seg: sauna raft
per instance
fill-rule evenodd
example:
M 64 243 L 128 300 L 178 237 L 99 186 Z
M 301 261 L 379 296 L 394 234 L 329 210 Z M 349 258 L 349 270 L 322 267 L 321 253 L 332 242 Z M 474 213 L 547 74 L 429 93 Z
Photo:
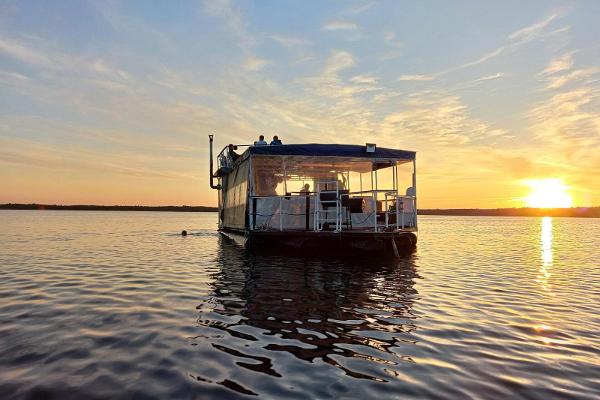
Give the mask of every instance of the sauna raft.
M 337 144 L 291 144 L 266 146 L 228 145 L 216 156 L 216 167 L 213 158 L 213 136 L 209 134 L 210 150 L 210 186 L 218 191 L 218 231 L 240 242 L 249 249 L 311 255 L 334 253 L 349 255 L 376 255 L 397 257 L 415 248 L 417 240 L 416 152 L 378 147 L 374 144 L 359 145 Z

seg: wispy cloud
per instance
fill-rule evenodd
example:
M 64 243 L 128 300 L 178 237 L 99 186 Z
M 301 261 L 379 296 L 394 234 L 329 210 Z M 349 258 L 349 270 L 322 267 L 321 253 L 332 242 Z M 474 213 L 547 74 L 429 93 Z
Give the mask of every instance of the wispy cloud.
M 349 21 L 341 20 L 333 20 L 328 22 L 323 26 L 324 31 L 325 30 L 330 31 L 338 31 L 343 30 L 347 31 L 349 30 L 353 31 L 358 29 L 358 25 L 355 23 Z
M 558 30 L 550 31 L 545 29 L 554 21 L 559 18 L 560 14 L 553 14 L 548 17 L 533 24 L 513 32 L 507 36 L 506 43 L 499 47 L 481 56 L 476 60 L 468 62 L 456 67 L 444 71 L 439 74 L 444 74 L 458 70 L 478 65 L 486 62 L 501 55 L 504 55 L 511 52 L 524 45 L 537 39 L 545 38 L 559 33 L 566 32 L 568 28 L 562 28 Z
M 95 74 L 110 75 L 115 78 L 124 79 L 128 79 L 129 75 L 124 71 L 114 67 L 109 66 L 106 61 L 96 57 L 91 57 L 71 54 L 56 50 L 48 43 L 39 42 L 33 43 L 28 43 L 6 38 L 0 38 L 0 52 L 12 58 L 24 63 L 43 70 L 83 74 Z
M 304 46 L 310 44 L 310 42 L 306 39 L 295 37 L 279 35 L 271 35 L 270 38 L 285 47 L 291 47 Z
M 252 49 L 256 46 L 257 42 L 255 37 L 248 28 L 241 11 L 239 8 L 239 3 L 235 3 L 228 0 L 203 0 L 203 9 L 206 14 L 213 17 L 221 19 L 234 37 L 235 37 L 240 48 L 243 51 L 248 55 L 252 53 Z
M 556 58 L 552 59 L 546 68 L 540 73 L 538 75 L 541 80 L 545 82 L 545 89 L 558 89 L 567 84 L 588 79 L 600 73 L 600 67 L 590 67 L 575 69 L 573 69 L 574 65 L 573 56 L 574 52 L 570 51 Z
M 500 72 L 498 73 L 484 76 L 471 81 L 472 83 L 476 83 L 493 80 L 499 79 L 505 76 L 507 74 Z
M 7 82 L 22 81 L 20 82 L 26 81 L 30 81 L 30 78 L 22 74 L 14 72 L 0 71 L 0 80 Z
M 44 54 L 29 47 L 17 41 L 9 39 L 4 39 L 0 38 L 0 53 L 3 53 L 8 56 L 29 64 L 48 67 L 53 64 L 50 58 L 49 58 Z
M 430 142 L 439 145 L 447 145 L 464 144 L 480 140 L 494 138 L 505 134 L 504 130 L 491 127 L 486 123 L 471 116 L 467 107 L 458 96 L 450 94 L 442 90 L 427 90 L 413 93 L 407 96 L 399 105 L 399 111 L 390 114 L 385 117 L 380 130 L 389 135 L 400 135 L 405 138 L 410 138 L 418 142 Z
M 406 45 L 404 41 L 398 39 L 396 33 L 392 31 L 385 31 L 383 34 L 383 38 L 387 48 L 384 53 L 379 56 L 381 61 L 387 61 L 395 59 L 401 56 L 403 53 L 405 45 Z
M 378 83 L 379 79 L 376 77 L 372 75 L 359 75 L 352 77 L 349 81 L 353 83 L 360 84 L 374 85 Z
M 262 70 L 265 66 L 269 64 L 269 61 L 267 60 L 256 57 L 248 57 L 244 62 L 244 68 L 249 71 L 258 71 Z
M 397 79 L 400 81 L 430 81 L 436 78 L 432 75 L 412 74 L 404 74 L 406 75 L 402 75 Z
M 376 1 L 363 1 L 365 2 L 360 2 L 354 5 L 349 6 L 348 8 L 344 10 L 344 13 L 354 15 L 363 13 L 371 9 L 379 3 Z
M 561 56 L 552 60 L 546 68 L 542 71 L 541 75 L 549 75 L 568 70 L 573 66 L 573 56 L 574 52 L 569 52 Z
M 593 174 L 600 175 L 600 154 L 598 150 L 600 146 L 600 80 L 591 78 L 596 74 L 600 74 L 600 69 L 593 67 L 576 68 L 570 52 L 551 60 L 547 67 L 538 75 L 543 84 L 548 97 L 539 102 L 531 108 L 527 115 L 531 123 L 529 129 L 537 139 L 542 142 L 545 154 L 540 157 L 546 157 L 548 164 L 553 164 L 562 170 L 570 173 L 572 181 L 577 181 L 587 174 Z M 589 187 L 585 190 L 588 195 L 594 191 Z
M 546 18 L 529 26 L 520 29 L 508 35 L 508 39 L 512 41 L 529 41 L 539 36 L 545 27 L 549 25 L 552 21 L 556 20 L 560 16 L 557 14 L 552 14 Z

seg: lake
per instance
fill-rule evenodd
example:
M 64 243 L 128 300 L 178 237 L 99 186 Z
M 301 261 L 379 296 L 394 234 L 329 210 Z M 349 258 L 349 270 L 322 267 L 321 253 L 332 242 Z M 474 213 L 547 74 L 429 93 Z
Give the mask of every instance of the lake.
M 421 216 L 417 252 L 398 261 L 321 259 L 315 254 L 298 258 L 249 254 L 217 233 L 215 213 L 44 211 L 0 211 L 0 391 L 2 399 L 91 399 L 284 398 L 288 399 L 393 398 L 568 398 L 596 399 L 600 398 L 600 219 Z M 179 236 L 182 229 L 188 230 L 188 237 Z

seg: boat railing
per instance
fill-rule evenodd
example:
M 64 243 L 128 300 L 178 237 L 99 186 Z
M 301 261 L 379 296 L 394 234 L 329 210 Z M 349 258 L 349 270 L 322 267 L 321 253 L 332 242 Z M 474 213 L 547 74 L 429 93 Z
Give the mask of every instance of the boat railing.
M 385 230 L 415 228 L 416 224 L 417 211 L 415 206 L 416 196 L 400 195 L 394 190 L 366 190 L 342 194 L 337 188 L 329 190 L 322 190 L 315 192 L 289 192 L 285 194 L 250 196 L 250 203 L 248 209 L 249 230 L 307 230 L 323 231 L 327 225 L 335 231 L 350 229 L 371 230 L 376 232 Z M 352 214 L 341 203 L 344 196 L 366 199 L 363 212 Z M 381 201 L 377 196 L 382 195 Z M 324 205 L 323 201 L 329 202 Z
M 234 161 L 234 157 L 230 154 L 229 145 L 221 150 L 217 156 L 217 169 L 233 168 Z M 240 147 L 250 147 L 253 145 L 243 144 L 234 144 L 234 150 L 236 150 Z M 238 153 L 238 157 L 242 152 Z
M 417 211 L 415 205 L 416 196 L 406 195 L 400 195 L 396 189 L 374 189 L 372 190 L 366 190 L 351 192 L 348 195 L 370 197 L 377 208 L 377 211 L 373 217 L 373 226 L 376 231 L 384 229 L 394 228 L 403 229 L 409 227 L 416 227 Z M 383 194 L 383 199 L 379 200 L 379 194 Z M 379 204 L 381 204 L 381 210 L 379 210 Z
M 415 196 L 399 195 L 394 191 L 385 193 L 385 202 L 386 204 L 384 218 L 384 224 L 386 228 L 392 227 L 403 229 L 407 227 L 416 227 L 416 221 L 417 211 L 415 205 Z
M 312 218 L 314 213 L 316 195 L 308 192 L 289 192 L 284 195 L 254 196 L 250 196 L 249 219 L 249 226 L 250 230 L 309 230 L 313 224 L 314 218 Z
M 322 231 L 325 225 L 330 223 L 334 223 L 334 232 L 340 232 L 342 219 L 341 210 L 341 195 L 338 180 L 334 180 L 332 181 L 320 181 L 316 183 L 316 190 L 317 188 L 316 199 L 317 204 L 314 208 L 314 231 Z M 333 211 L 334 216 L 330 217 L 331 211 Z

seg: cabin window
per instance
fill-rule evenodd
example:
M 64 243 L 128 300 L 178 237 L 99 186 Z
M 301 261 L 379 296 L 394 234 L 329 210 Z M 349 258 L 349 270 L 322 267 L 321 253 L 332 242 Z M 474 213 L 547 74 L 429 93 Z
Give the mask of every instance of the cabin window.
M 247 200 L 248 176 L 249 161 L 245 161 L 223 178 L 223 221 L 226 226 L 236 228 L 243 229 L 245 226 Z
M 281 157 L 270 157 L 254 157 L 252 161 L 253 181 L 254 196 L 280 196 L 285 195 L 285 178 L 283 158 Z

